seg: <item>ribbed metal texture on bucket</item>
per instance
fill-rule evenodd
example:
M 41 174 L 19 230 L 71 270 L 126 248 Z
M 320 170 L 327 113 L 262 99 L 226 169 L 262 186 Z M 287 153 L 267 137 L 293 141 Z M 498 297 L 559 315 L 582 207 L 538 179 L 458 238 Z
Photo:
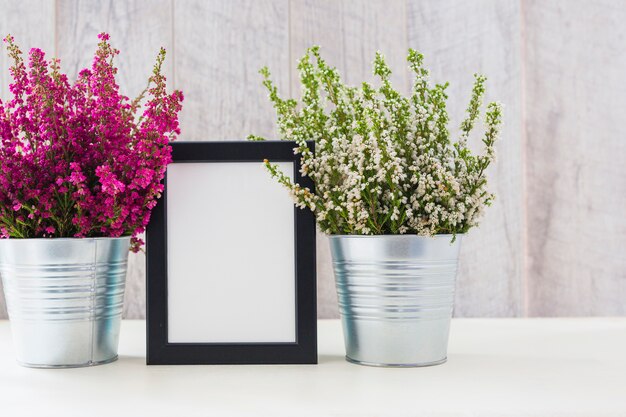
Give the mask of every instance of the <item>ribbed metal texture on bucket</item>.
M 433 238 L 410 235 L 387 235 L 383 236 L 330 236 L 330 243 L 348 360 L 364 364 L 386 366 L 423 366 L 441 363 L 446 360 L 449 329 L 454 304 L 455 284 L 461 235 L 453 244 L 451 235 L 439 235 Z
M 0 269 L 12 331 L 14 345 L 18 362 L 26 366 L 41 367 L 68 367 L 87 366 L 116 360 L 121 316 L 123 304 L 129 245 L 129 237 L 117 238 L 53 239 L 0 239 Z

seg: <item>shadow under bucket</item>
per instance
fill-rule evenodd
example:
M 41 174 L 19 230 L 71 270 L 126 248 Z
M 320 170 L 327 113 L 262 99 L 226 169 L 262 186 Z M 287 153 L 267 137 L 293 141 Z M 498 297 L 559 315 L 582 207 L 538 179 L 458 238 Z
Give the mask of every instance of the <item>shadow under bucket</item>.
M 17 362 L 24 366 L 45 368 L 90 366 L 111 362 L 117 359 L 118 342 L 124 294 L 130 237 L 110 238 L 0 239 L 0 270 L 9 316 Z
M 346 349 L 346 359 L 354 363 L 377 366 L 407 367 L 437 365 L 446 361 L 449 330 L 454 305 L 455 285 L 461 235 L 452 243 L 452 235 L 438 235 L 434 237 L 426 237 L 411 235 L 353 236 L 343 235 L 329 236 Z

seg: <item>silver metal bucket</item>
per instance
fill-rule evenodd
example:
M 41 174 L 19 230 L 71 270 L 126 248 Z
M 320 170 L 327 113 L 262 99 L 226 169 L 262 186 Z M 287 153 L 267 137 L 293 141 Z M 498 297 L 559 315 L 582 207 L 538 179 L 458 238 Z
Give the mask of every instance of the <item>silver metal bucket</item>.
M 130 237 L 114 238 L 0 239 L 0 273 L 3 283 L 17 360 L 22 365 L 32 367 L 78 367 L 96 365 L 116 360 L 125 284 Z
M 461 236 L 457 235 L 456 241 L 451 243 L 452 235 L 438 235 L 434 237 L 423 237 L 412 235 L 352 236 L 333 235 L 329 236 L 346 349 L 346 360 L 365 365 L 406 367 L 436 365 L 446 361 L 449 330 L 453 308 L 457 267 Z

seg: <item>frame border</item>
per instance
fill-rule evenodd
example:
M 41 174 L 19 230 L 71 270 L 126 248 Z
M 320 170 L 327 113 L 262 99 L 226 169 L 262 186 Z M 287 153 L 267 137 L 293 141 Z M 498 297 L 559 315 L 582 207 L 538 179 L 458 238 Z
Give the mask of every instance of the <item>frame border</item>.
M 151 220 L 146 232 L 146 292 L 147 365 L 181 364 L 317 364 L 316 271 L 316 232 L 314 215 L 308 210 L 302 210 L 294 207 L 295 272 L 296 288 L 296 343 L 168 343 L 167 228 L 167 185 L 151 215 Z M 266 158 L 274 162 L 294 162 L 294 181 L 313 190 L 313 182 L 300 174 L 300 158 L 292 150 L 298 145 L 289 141 L 265 141 L 261 142 L 223 141 L 219 142 L 175 142 L 171 144 L 173 163 L 261 162 Z M 308 143 L 312 150 L 314 144 Z

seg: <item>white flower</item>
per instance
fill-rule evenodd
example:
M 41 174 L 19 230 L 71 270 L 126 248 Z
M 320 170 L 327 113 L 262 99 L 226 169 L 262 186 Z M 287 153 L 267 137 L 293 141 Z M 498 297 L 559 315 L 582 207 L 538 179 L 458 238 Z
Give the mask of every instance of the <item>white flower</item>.
M 294 151 L 301 154 L 301 173 L 311 178 L 315 185 L 315 193 L 294 184 L 273 164 L 266 164 L 272 175 L 282 184 L 289 188 L 297 206 L 313 209 L 322 232 L 336 234 L 413 234 L 462 233 L 476 225 L 483 210 L 494 198 L 487 190 L 485 170 L 495 159 L 495 145 L 501 122 L 501 107 L 495 103 L 489 103 L 486 114 L 485 153 L 473 156 L 466 144 L 477 121 L 484 90 L 484 77 L 477 76 L 466 118 L 462 123 L 458 140 L 453 142 L 447 127 L 448 117 L 445 107 L 445 86 L 429 87 L 427 70 L 422 66 L 422 56 L 413 50 L 409 51 L 409 65 L 415 73 L 412 95 L 407 98 L 394 91 L 389 80 L 390 72 L 381 55 L 376 56 L 375 71 L 382 81 L 379 89 L 364 83 L 359 89 L 341 84 L 338 72 L 326 64 L 316 47 L 310 49 L 299 65 L 303 84 L 302 107 L 297 107 L 295 101 L 279 99 L 273 84 L 266 78 L 266 85 L 278 114 L 278 126 L 282 139 L 295 141 L 298 145 Z M 307 141 L 315 141 L 315 155 L 307 148 Z

